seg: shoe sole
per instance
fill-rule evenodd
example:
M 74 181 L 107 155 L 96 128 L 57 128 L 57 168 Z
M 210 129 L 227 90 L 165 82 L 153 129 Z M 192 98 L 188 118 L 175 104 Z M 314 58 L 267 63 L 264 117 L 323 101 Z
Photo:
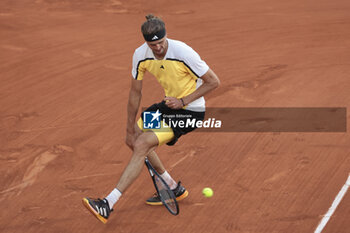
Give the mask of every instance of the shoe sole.
M 183 194 L 176 198 L 177 201 L 180 201 L 184 199 L 188 196 L 189 192 L 186 190 Z M 164 205 L 163 204 L 160 200 L 160 202 L 150 202 L 146 201 L 146 204 L 154 206 Z
M 98 213 L 96 212 L 94 208 L 92 208 L 88 200 L 89 199 L 83 198 L 83 204 L 96 218 L 105 224 L 107 223 L 107 220 Z

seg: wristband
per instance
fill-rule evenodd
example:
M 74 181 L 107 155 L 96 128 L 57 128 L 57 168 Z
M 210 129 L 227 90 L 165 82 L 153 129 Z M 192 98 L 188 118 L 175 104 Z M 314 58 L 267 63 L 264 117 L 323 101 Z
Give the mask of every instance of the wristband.
M 185 106 L 183 99 L 181 97 L 180 101 L 181 100 L 183 107 Z

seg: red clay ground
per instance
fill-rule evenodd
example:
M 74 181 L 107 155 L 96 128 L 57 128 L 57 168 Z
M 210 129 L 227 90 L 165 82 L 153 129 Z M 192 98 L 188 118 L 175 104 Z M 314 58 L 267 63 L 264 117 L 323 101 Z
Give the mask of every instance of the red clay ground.
M 131 154 L 124 143 L 127 99 L 130 79 L 131 60 L 134 49 L 143 43 L 139 29 L 145 15 L 150 12 L 161 16 L 166 21 L 169 38 L 182 40 L 194 48 L 219 76 L 222 82 L 221 88 L 207 97 L 207 106 L 237 107 L 349 107 L 350 71 L 350 2 L 345 0 L 281 1 L 277 0 L 225 1 L 184 1 L 97 0 L 81 1 L 41 0 L 1 0 L 0 7 L 0 198 L 1 205 L 0 232 L 46 232 L 202 232 L 313 232 L 348 177 L 350 162 L 349 133 L 194 133 L 182 138 L 176 146 L 159 148 L 159 154 L 175 178 L 181 179 L 190 192 L 190 196 L 180 204 L 181 212 L 177 218 L 171 215 L 162 207 L 148 207 L 143 202 L 153 191 L 152 183 L 145 169 L 136 182 L 120 200 L 108 223 L 104 225 L 91 216 L 80 202 L 83 196 L 105 196 L 114 187 Z M 348 232 L 350 207 L 348 193 L 323 232 Z M 142 107 L 162 99 L 163 93 L 153 77 L 147 76 L 145 80 Z M 215 193 L 212 199 L 202 197 L 201 190 L 206 186 L 212 187 Z

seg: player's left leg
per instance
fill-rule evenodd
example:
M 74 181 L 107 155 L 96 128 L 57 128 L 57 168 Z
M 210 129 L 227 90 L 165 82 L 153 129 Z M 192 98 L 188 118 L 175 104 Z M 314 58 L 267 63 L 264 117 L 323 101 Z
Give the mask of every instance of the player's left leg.
M 147 156 L 149 160 L 152 165 L 173 191 L 178 201 L 182 200 L 188 196 L 188 192 L 181 184 L 181 182 L 176 183 L 174 179 L 171 176 L 166 170 L 163 164 L 156 153 L 153 149 Z M 174 139 L 175 136 L 173 130 L 170 128 L 162 129 L 153 131 L 158 139 L 159 145 L 162 145 Z M 154 194 L 154 195 L 146 200 L 146 204 L 153 205 L 163 205 L 157 193 Z M 148 131 L 143 129 L 143 122 L 141 118 L 140 118 L 137 123 L 135 127 L 135 131 L 136 133 L 144 131 L 146 132 Z M 161 125 L 163 126 L 163 122 Z

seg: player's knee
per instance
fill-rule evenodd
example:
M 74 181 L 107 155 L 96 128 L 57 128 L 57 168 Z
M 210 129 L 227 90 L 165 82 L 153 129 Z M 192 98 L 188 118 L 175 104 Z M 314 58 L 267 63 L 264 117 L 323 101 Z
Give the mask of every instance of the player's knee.
M 154 143 L 150 140 L 148 139 L 146 135 L 142 134 L 136 139 L 136 140 L 134 144 L 134 151 L 139 152 L 142 154 L 145 153 L 145 154 L 149 152 L 150 149 L 154 147 Z

